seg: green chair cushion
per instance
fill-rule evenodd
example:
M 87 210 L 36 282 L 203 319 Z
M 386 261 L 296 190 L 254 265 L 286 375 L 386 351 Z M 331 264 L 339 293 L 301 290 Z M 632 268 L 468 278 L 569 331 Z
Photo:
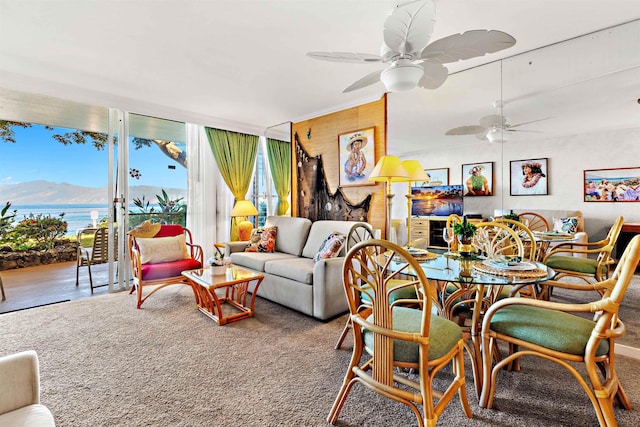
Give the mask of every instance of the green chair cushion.
M 552 255 L 547 260 L 546 265 L 554 269 L 570 271 L 587 274 L 595 275 L 598 264 L 598 260 L 587 258 L 582 258 L 570 256 Z M 601 275 L 606 275 L 608 269 L 606 265 L 603 265 L 600 272 Z
M 596 322 L 572 314 L 544 308 L 521 305 L 512 305 L 499 309 L 491 319 L 490 326 L 491 330 L 510 337 L 516 338 L 554 350 L 574 355 L 584 355 L 587 343 Z M 596 351 L 596 355 L 602 355 L 607 353 L 609 349 L 609 340 L 603 340 Z
M 433 360 L 443 356 L 449 352 L 458 342 L 462 337 L 462 332 L 459 326 L 453 322 L 442 317 L 432 315 L 430 325 L 429 348 L 428 360 Z M 392 310 L 394 330 L 405 332 L 419 333 L 422 319 L 422 311 L 417 309 L 407 307 L 397 306 Z M 399 362 L 418 363 L 419 359 L 419 346 L 417 343 L 400 340 L 394 340 L 394 360 Z M 364 330 L 364 340 L 365 344 L 369 349 L 373 349 L 374 334 L 370 331 Z M 366 320 L 373 321 L 373 314 Z
M 418 298 L 416 292 L 415 286 L 406 286 L 391 292 L 390 299 L 390 303 L 394 302 L 401 299 L 414 299 L 414 300 Z M 391 279 L 386 286 L 391 287 L 398 286 L 399 284 L 408 282 L 406 280 L 396 279 Z M 369 295 L 363 291 L 362 296 L 362 301 L 370 302 Z M 372 288 L 367 285 L 362 288 L 368 290 Z

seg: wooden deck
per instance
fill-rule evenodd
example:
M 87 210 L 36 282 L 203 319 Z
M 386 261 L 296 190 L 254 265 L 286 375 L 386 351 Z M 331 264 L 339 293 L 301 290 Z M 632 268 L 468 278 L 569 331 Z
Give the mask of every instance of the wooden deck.
M 76 261 L 68 262 L 19 269 L 0 271 L 6 295 L 6 301 L 0 301 L 0 314 L 54 303 L 91 297 L 87 267 L 80 268 L 79 284 L 76 288 Z M 107 264 L 92 266 L 93 280 L 95 285 L 105 284 L 108 280 L 108 273 Z M 103 295 L 108 293 L 108 286 L 94 289 L 94 295 Z

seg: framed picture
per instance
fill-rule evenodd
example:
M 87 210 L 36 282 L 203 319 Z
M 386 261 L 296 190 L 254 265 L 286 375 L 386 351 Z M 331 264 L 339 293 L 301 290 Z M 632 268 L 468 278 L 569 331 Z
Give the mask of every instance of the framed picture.
M 515 196 L 524 195 L 548 195 L 548 158 L 542 158 L 540 159 L 533 159 L 513 161 L 510 162 L 510 194 Z
M 493 162 L 485 162 L 483 163 L 462 164 L 462 181 L 464 189 L 464 197 L 481 196 L 493 196 Z
M 440 169 L 426 169 L 424 170 L 427 175 L 430 179 L 429 181 L 420 183 L 420 186 L 444 186 L 449 185 L 449 168 L 442 168 Z
M 374 185 L 377 183 L 367 180 L 375 165 L 375 145 L 374 134 L 375 128 L 371 127 L 338 135 L 339 153 L 339 187 L 353 186 Z
M 584 202 L 640 202 L 640 167 L 632 167 L 630 168 L 604 169 L 592 170 L 584 170 Z

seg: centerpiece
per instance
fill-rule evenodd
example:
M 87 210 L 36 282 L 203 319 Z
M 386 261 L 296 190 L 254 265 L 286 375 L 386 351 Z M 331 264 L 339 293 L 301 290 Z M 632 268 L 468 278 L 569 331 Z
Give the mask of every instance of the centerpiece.
M 466 217 L 464 217 L 463 221 L 458 223 L 454 224 L 453 229 L 456 236 L 457 236 L 460 243 L 458 250 L 461 256 L 470 256 L 474 249 L 472 244 L 472 240 L 475 235 L 477 228 L 473 223 L 467 221 Z

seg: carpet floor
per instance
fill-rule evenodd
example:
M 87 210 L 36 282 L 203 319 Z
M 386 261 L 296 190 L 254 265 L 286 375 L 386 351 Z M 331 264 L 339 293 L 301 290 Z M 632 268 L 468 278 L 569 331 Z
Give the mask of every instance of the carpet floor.
M 174 286 L 162 290 L 149 299 L 140 310 L 135 309 L 135 295 L 117 293 L 0 315 L 0 355 L 35 348 L 40 358 L 42 403 L 51 408 L 58 426 L 229 426 L 327 426 L 326 418 L 340 386 L 350 357 L 352 337 L 348 337 L 341 351 L 332 349 L 347 317 L 321 322 L 260 298 L 256 302 L 256 317 L 220 327 L 195 309 L 192 290 L 185 286 Z M 588 398 L 571 375 L 559 366 L 541 359 L 524 358 L 521 372 L 503 372 L 499 374 L 494 409 L 480 409 L 472 385 L 471 368 L 467 366 L 467 388 L 474 419 L 466 419 L 456 397 L 439 420 L 438 426 L 596 426 L 597 418 Z M 338 421 L 338 426 L 413 426 L 417 422 L 409 409 L 357 385 L 352 391 Z M 635 408 L 640 408 L 640 361 L 619 356 L 617 360 L 618 372 Z M 615 408 L 619 426 L 640 426 L 640 412 Z

